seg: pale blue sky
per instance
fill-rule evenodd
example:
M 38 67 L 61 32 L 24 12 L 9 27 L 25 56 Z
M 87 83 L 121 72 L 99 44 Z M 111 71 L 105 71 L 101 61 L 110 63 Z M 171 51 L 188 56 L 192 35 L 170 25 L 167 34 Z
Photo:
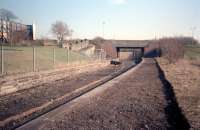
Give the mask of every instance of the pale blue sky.
M 67 23 L 74 31 L 73 38 L 92 38 L 96 36 L 102 36 L 102 22 L 105 21 L 105 38 L 126 39 L 151 39 L 156 37 L 170 36 L 191 35 L 191 27 L 197 27 L 197 30 L 195 32 L 195 37 L 199 39 L 200 29 L 200 0 L 0 0 L 0 8 L 4 8 L 12 11 L 21 19 L 23 23 L 28 24 L 35 22 L 37 26 L 37 36 L 39 37 L 46 36 L 51 37 L 51 33 L 50 30 L 51 24 L 57 20 L 61 20 Z

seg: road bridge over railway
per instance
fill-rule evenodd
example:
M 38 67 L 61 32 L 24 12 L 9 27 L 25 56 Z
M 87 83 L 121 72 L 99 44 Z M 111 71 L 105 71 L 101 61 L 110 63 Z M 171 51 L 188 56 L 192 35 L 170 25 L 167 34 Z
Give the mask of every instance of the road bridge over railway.
M 115 46 L 117 52 L 117 56 L 119 59 L 123 61 L 124 60 L 134 60 L 138 61 L 139 60 L 144 56 L 145 48 L 148 47 L 148 42 L 141 42 L 137 41 L 134 41 L 130 42 L 125 42 L 117 43 Z

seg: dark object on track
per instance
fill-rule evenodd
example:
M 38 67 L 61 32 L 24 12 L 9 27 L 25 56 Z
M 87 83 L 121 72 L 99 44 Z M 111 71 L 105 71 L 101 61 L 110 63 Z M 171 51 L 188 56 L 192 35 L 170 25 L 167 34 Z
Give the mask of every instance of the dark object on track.
M 120 59 L 112 59 L 110 62 L 110 64 L 115 65 L 120 65 L 122 63 L 118 60 Z

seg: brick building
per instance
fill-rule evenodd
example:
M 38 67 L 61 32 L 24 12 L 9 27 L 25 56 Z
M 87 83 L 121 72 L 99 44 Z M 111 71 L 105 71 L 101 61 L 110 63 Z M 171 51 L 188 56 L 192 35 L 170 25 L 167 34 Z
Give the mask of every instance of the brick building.
M 35 40 L 35 26 L 34 24 L 30 25 L 26 25 L 24 24 L 11 21 L 6 21 L 2 19 L 0 21 L 0 41 L 3 42 L 9 43 L 10 42 L 17 42 L 23 40 Z

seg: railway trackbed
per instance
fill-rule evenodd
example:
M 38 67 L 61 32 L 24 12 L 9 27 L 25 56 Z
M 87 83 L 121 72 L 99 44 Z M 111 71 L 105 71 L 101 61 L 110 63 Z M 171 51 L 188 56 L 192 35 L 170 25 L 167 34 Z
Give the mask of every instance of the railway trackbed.
M 7 104 L 3 97 L 0 101 L 1 102 L 0 113 L 1 111 L 0 129 L 13 129 L 17 128 L 22 125 L 25 124 L 30 121 L 63 105 L 85 94 L 103 84 L 111 80 L 116 77 L 125 72 L 134 66 L 134 64 L 129 64 L 125 66 L 120 66 L 118 71 L 116 71 L 116 67 L 108 68 L 104 69 L 99 72 L 94 73 L 91 77 L 87 82 L 87 77 L 86 79 L 76 79 L 79 77 L 74 77 L 76 80 L 68 86 L 74 85 L 73 84 L 73 83 L 77 83 L 78 81 L 83 82 L 76 87 L 72 89 L 72 87 L 67 93 L 63 92 L 62 97 L 57 95 L 53 97 L 51 97 L 52 99 L 48 102 L 46 101 L 50 99 L 41 99 L 45 101 L 38 103 L 40 104 L 34 104 L 34 101 L 37 101 L 39 96 L 37 95 L 33 95 L 38 98 L 32 100 L 32 97 L 29 97 L 30 99 L 33 103 L 29 108 L 24 109 L 24 111 L 13 113 L 14 109 L 20 109 L 20 107 L 26 107 L 27 104 L 25 104 L 29 101 L 28 99 L 20 101 L 20 98 L 25 98 L 18 95 L 22 95 L 26 93 L 27 92 L 23 92 L 16 94 L 13 95 L 15 96 L 19 96 L 18 99 L 10 101 L 7 98 L 8 102 L 7 102 L 9 105 L 9 101 L 11 105 L 7 106 L 6 107 L 10 108 L 15 107 L 9 111 L 7 111 L 7 115 L 2 113 L 2 112 L 6 112 L 4 108 L 2 108 L 2 102 L 4 99 L 5 103 L 4 101 L 3 103 Z M 45 90 L 49 92 L 44 93 L 43 92 L 44 96 L 50 94 L 50 91 L 54 94 L 56 93 L 53 93 L 51 88 L 47 85 Z M 30 95 L 33 94 L 33 91 L 41 91 L 32 89 L 31 90 L 27 90 Z M 67 81 L 63 80 L 64 81 L 58 81 L 62 83 L 59 84 L 63 84 L 71 81 L 67 80 Z M 52 86 L 60 88 L 59 87 L 61 86 L 53 86 L 57 84 L 53 84 Z M 58 92 L 62 92 L 62 89 L 60 89 Z M 89 72 L 86 76 L 90 75 L 90 73 Z M 39 90 L 40 87 L 35 88 Z M 21 104 L 22 106 L 18 105 Z M 96 78 L 95 76 L 96 73 Z
M 102 130 L 106 129 L 113 130 L 142 130 L 140 129 L 149 130 L 159 129 L 166 130 L 170 129 L 181 130 L 188 130 L 190 127 L 190 125 L 179 107 L 176 97 L 173 92 L 173 88 L 170 84 L 165 78 L 164 74 L 157 63 L 155 59 L 148 58 L 144 58 L 142 62 L 138 65 L 125 73 L 124 72 L 112 74 L 117 77 L 111 77 L 106 80 L 106 78 L 99 83 L 99 85 L 95 83 L 90 83 L 94 85 L 92 85 L 86 90 L 82 93 L 77 94 L 66 103 L 57 108 L 47 112 L 29 122 L 25 123 L 21 126 L 16 129 L 19 130 L 52 130 L 63 129 L 80 130 L 78 129 L 87 130 Z
M 1 77 L 0 78 L 0 96 L 7 95 L 14 92 L 21 90 L 37 87 L 42 84 L 49 83 L 60 80 L 67 78 L 65 77 L 70 77 L 73 75 L 75 75 L 81 72 L 82 73 L 88 71 L 88 69 L 91 71 L 98 69 L 93 65 L 95 64 L 99 66 L 99 70 L 100 69 L 103 67 L 107 66 L 109 64 L 105 61 L 106 62 L 100 62 L 96 61 L 98 62 L 90 63 L 83 65 L 69 66 L 69 67 L 52 70 L 43 71 L 39 72 L 34 72 L 18 74 L 8 75 Z

